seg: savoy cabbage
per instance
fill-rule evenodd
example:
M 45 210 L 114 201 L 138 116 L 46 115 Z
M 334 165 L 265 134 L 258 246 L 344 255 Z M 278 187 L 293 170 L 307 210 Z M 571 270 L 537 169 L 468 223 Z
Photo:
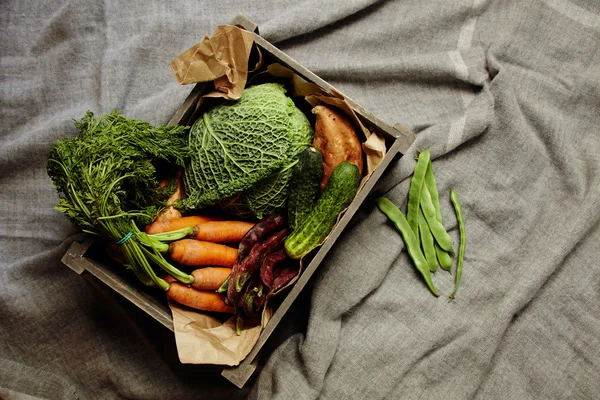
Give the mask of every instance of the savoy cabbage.
M 216 106 L 206 112 L 195 122 L 190 131 L 189 140 L 192 156 L 185 169 L 184 180 L 187 197 L 183 205 L 189 209 L 200 209 L 234 197 L 229 211 L 260 218 L 285 204 L 290 170 L 297 160 L 298 154 L 312 142 L 313 131 L 306 117 L 286 95 L 284 86 L 273 83 L 267 83 L 246 88 L 240 99 Z
M 303 112 L 296 108 L 292 117 L 292 140 L 287 153 L 287 160 L 280 169 L 273 174 L 264 179 L 245 192 L 242 192 L 237 202 L 239 207 L 243 210 L 247 208 L 251 216 L 261 219 L 266 216 L 285 206 L 287 198 L 287 191 L 293 167 L 298 161 L 299 154 L 308 146 L 312 143 L 314 133 L 310 124 Z

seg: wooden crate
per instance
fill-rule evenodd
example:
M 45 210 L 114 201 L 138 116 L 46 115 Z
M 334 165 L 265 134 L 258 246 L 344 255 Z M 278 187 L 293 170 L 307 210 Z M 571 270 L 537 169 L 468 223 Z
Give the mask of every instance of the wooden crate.
M 385 137 L 387 152 L 381 163 L 375 170 L 342 217 L 323 245 L 319 248 L 294 285 L 284 295 L 276 310 L 261 334 L 257 343 L 244 360 L 236 367 L 221 367 L 223 376 L 238 387 L 242 388 L 256 369 L 259 353 L 294 301 L 298 296 L 357 210 L 363 202 L 392 160 L 404 154 L 415 139 L 415 135 L 399 123 L 393 127 L 378 119 L 357 103 L 344 95 L 346 100 L 365 126 Z M 80 242 L 74 242 L 62 258 L 63 263 L 79 274 L 87 272 L 120 294 L 167 328 L 173 331 L 173 324 L 170 310 L 167 305 L 166 296 L 159 297 L 151 293 L 132 276 L 104 253 L 104 248 L 91 236 Z M 238 15 L 230 23 L 256 33 L 254 41 L 264 56 L 289 68 L 307 81 L 317 85 L 327 92 L 339 91 L 284 53 L 259 35 L 257 25 L 243 15 Z M 191 125 L 195 116 L 197 102 L 209 86 L 205 84 L 196 84 L 169 123 Z

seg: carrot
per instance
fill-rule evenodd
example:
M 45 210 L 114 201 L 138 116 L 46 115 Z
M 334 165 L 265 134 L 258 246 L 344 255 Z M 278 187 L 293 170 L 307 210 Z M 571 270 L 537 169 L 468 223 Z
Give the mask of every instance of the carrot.
M 229 276 L 231 272 L 231 268 L 221 267 L 206 267 L 192 271 L 191 274 L 193 276 L 194 280 L 191 286 L 196 289 L 203 290 L 217 290 L 225 281 Z
M 248 231 L 255 225 L 249 222 L 229 220 L 214 220 L 200 223 L 196 225 L 184 227 L 183 228 L 160 233 L 153 233 L 148 235 L 153 239 L 162 242 L 171 242 L 188 237 L 203 241 L 218 243 L 233 243 L 240 242 L 245 236 Z
M 172 282 L 168 291 L 167 292 L 167 296 L 178 303 L 198 310 L 227 313 L 234 313 L 233 307 L 226 305 L 219 294 L 213 291 L 208 291 L 191 288 L 177 282 Z
M 240 242 L 245 235 L 254 225 L 254 223 L 242 221 L 209 221 L 195 226 L 192 237 L 198 240 L 214 242 Z
M 237 260 L 237 249 L 221 244 L 211 242 L 201 241 L 193 239 L 183 239 L 173 242 L 168 245 L 168 250 L 171 260 L 187 266 L 208 266 L 213 265 L 227 267 L 232 267 Z
M 205 222 L 218 220 L 218 217 L 210 216 L 205 216 L 195 215 L 193 216 L 189 216 L 167 220 L 158 220 L 147 226 L 145 230 L 147 234 L 155 234 L 172 231 L 201 224 Z

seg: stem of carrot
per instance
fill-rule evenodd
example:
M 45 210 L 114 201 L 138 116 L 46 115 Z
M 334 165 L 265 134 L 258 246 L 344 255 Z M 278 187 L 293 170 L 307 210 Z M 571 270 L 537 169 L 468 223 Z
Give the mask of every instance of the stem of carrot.
M 155 249 L 156 253 L 154 253 L 148 249 L 144 247 L 140 248 L 147 258 L 156 264 L 169 274 L 179 281 L 187 285 L 192 284 L 194 280 L 193 276 L 183 272 L 176 268 L 164 259 L 160 253 Z
M 192 226 L 190 227 L 186 227 L 181 229 L 168 232 L 159 233 L 153 234 L 149 234 L 148 237 L 155 240 L 162 242 L 170 242 L 182 239 L 190 235 L 194 232 L 194 227 Z

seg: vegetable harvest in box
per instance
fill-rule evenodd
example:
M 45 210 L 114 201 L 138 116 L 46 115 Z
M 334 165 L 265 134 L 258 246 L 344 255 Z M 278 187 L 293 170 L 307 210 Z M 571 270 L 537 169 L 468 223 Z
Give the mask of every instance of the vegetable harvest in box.
M 188 50 L 171 64 L 180 83 L 211 82 L 184 112 L 192 111 L 190 126 L 156 126 L 124 116 L 118 110 L 99 117 L 88 111 L 75 125 L 79 135 L 56 142 L 48 157 L 47 170 L 59 194 L 57 209 L 86 232 L 98 236 L 109 254 L 145 285 L 167 296 L 181 362 L 236 365 L 247 355 L 270 316 L 271 300 L 295 283 L 314 249 L 323 244 L 368 177 L 378 166 L 387 151 L 385 140 L 365 126 L 344 98 L 334 91 L 327 93 L 277 62 L 264 66 L 261 54 L 253 68 L 237 68 L 244 59 L 249 60 L 254 34 L 232 26 L 218 28 L 216 36 Z M 381 198 L 377 204 L 401 229 L 410 254 L 432 292 L 437 295 L 430 275 L 437 268 L 436 255 L 443 269 L 451 268 L 452 243 L 442 224 L 438 194 L 427 150 L 420 155 L 409 197 L 408 222 L 392 203 Z M 227 54 L 233 55 L 236 72 L 230 76 L 226 68 L 214 70 L 202 63 Z M 461 217 L 461 242 L 454 296 L 459 283 L 464 251 L 464 231 Z M 232 45 L 231 52 L 211 52 L 218 43 Z M 455 192 L 451 200 L 461 211 Z M 222 66 L 233 60 L 217 60 Z M 195 345 L 202 340 L 204 350 Z M 211 76 L 193 76 L 194 72 Z M 252 77 L 244 75 L 252 69 Z
M 48 158 L 48 172 L 59 194 L 58 209 L 85 231 L 98 238 L 95 243 L 117 262 L 105 268 L 123 269 L 123 274 L 134 274 L 152 295 L 165 300 L 170 310 L 179 359 L 182 363 L 238 365 L 258 342 L 279 301 L 278 296 L 296 283 L 315 253 L 315 249 L 325 242 L 358 192 L 383 160 L 393 138 L 369 118 L 361 118 L 341 94 L 305 80 L 283 59 L 254 40 L 254 34 L 234 26 L 220 26 L 213 36 L 183 53 L 170 64 L 180 84 L 199 83 L 172 119 L 182 126 L 154 126 L 114 111 L 104 116 L 89 112 L 76 122 L 77 136 L 57 141 Z M 212 51 L 219 46 L 230 46 L 226 51 Z
M 118 111 L 98 117 L 89 112 L 76 125 L 79 135 L 56 142 L 48 158 L 48 172 L 59 194 L 58 209 L 86 232 L 102 237 L 118 247 L 125 261 L 122 266 L 134 273 L 144 285 L 160 288 L 174 301 L 203 311 L 236 314 L 238 332 L 242 329 L 245 319 L 257 316 L 268 298 L 280 292 L 296 278 L 301 268 L 300 259 L 322 243 L 357 193 L 362 175 L 363 155 L 357 131 L 343 112 L 324 105 L 314 107 L 317 134 L 308 118 L 287 95 L 285 87 L 277 82 L 246 87 L 239 100 L 223 101 L 205 111 L 191 126 L 155 126 L 122 116 Z

